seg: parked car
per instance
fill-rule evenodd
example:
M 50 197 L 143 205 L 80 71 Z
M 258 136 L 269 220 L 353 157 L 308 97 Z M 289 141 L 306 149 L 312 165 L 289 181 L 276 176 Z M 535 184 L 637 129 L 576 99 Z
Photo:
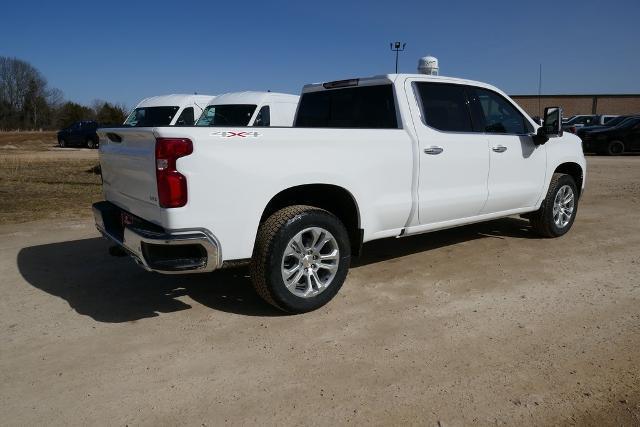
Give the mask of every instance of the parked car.
M 104 201 L 93 205 L 97 229 L 148 270 L 164 273 L 207 272 L 248 260 L 255 289 L 268 303 L 294 314 L 316 309 L 335 297 L 347 275 L 351 257 L 360 253 L 363 242 L 390 237 L 401 237 L 518 214 L 528 217 L 535 232 L 544 237 L 561 237 L 572 227 L 585 181 L 586 165 L 579 138 L 561 131 L 561 108 L 546 108 L 544 126 L 538 128 L 528 115 L 501 90 L 484 83 L 447 77 L 416 74 L 396 74 L 307 85 L 303 88 L 293 128 L 220 127 L 156 127 L 152 129 L 100 129 Z
M 640 117 L 632 117 L 626 119 L 616 126 L 602 129 L 598 129 L 584 133 L 582 139 L 584 152 L 592 152 L 600 154 L 617 155 L 630 151 L 640 151 Z
M 612 120 L 616 119 L 620 115 L 598 115 L 596 121 L 595 125 L 608 125 Z
M 572 133 L 576 133 L 577 129 L 584 126 L 589 126 L 593 124 L 598 124 L 597 121 L 598 115 L 575 115 L 562 124 L 563 131 L 571 132 Z
M 263 127 L 274 126 L 292 126 L 299 98 L 297 95 L 271 92 L 238 92 L 220 95 L 210 102 L 197 122 L 195 126 L 259 126 Z
M 618 116 L 614 116 L 609 120 L 607 120 L 604 124 L 598 125 L 585 126 L 577 129 L 575 134 L 582 138 L 586 132 L 590 132 L 596 130 L 608 128 L 616 126 L 626 119 L 635 116 L 622 115 Z
M 79 121 L 66 128 L 60 130 L 57 134 L 57 139 L 59 147 L 63 148 L 68 147 L 75 146 L 91 148 L 98 148 L 99 144 L 99 138 L 96 132 L 99 126 L 97 122 L 93 121 Z
M 206 105 L 216 97 L 209 95 L 171 94 L 173 95 L 156 96 L 148 98 L 142 100 L 128 116 L 124 122 L 124 126 L 135 127 L 174 126 L 193 126 L 202 113 Z

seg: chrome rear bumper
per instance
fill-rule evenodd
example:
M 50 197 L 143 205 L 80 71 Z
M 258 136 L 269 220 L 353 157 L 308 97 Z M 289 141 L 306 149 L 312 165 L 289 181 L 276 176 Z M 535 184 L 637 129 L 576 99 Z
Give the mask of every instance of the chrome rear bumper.
M 175 274 L 209 272 L 219 268 L 222 263 L 219 243 L 211 233 L 203 229 L 191 229 L 166 231 L 157 226 L 145 228 L 144 220 L 138 220 L 133 224 L 124 225 L 121 220 L 122 210 L 110 202 L 100 202 L 93 205 L 93 210 L 96 227 L 104 237 L 121 247 L 139 264 L 145 269 L 165 274 Z

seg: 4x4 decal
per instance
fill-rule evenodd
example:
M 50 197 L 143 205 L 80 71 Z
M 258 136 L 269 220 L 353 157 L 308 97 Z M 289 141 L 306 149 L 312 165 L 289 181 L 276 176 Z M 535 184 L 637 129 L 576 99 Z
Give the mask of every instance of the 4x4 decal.
M 222 138 L 230 138 L 234 137 L 245 138 L 257 138 L 261 136 L 259 132 L 255 131 L 217 131 L 210 134 L 212 136 L 218 136 Z

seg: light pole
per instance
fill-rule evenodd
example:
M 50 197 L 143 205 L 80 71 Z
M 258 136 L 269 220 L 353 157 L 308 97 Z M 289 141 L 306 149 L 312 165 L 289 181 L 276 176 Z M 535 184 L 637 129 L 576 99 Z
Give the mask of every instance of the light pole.
M 392 51 L 395 51 L 395 72 L 397 75 L 398 71 L 398 58 L 399 52 L 404 51 L 404 49 L 406 45 L 406 43 L 398 42 L 393 42 L 395 43 L 390 43 L 390 47 Z

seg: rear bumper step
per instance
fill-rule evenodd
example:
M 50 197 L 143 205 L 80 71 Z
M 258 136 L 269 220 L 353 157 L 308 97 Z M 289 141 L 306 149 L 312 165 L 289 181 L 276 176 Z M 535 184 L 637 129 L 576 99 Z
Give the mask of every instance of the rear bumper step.
M 211 233 L 203 229 L 191 229 L 166 231 L 157 226 L 131 215 L 109 202 L 98 202 L 93 205 L 93 210 L 96 227 L 104 237 L 115 243 L 130 255 L 139 264 L 147 270 L 167 274 L 211 272 L 221 266 L 221 255 L 219 243 Z M 123 213 L 134 220 L 126 224 L 122 219 Z

